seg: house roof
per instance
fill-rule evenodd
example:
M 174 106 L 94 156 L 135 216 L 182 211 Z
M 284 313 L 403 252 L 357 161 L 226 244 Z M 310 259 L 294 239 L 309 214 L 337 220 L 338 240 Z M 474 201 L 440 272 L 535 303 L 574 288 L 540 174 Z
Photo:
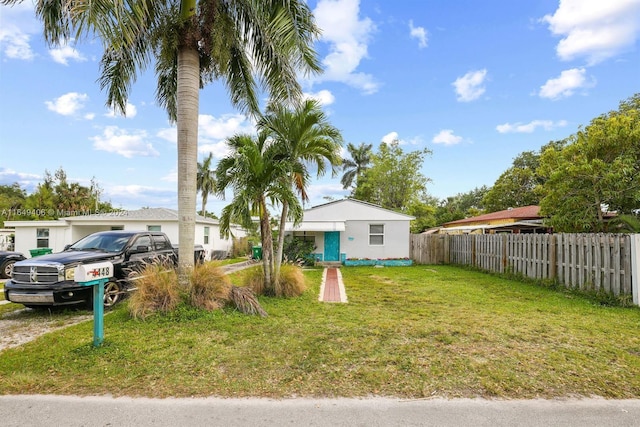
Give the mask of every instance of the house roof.
M 69 222 L 102 221 L 116 221 L 120 222 L 125 221 L 177 221 L 179 216 L 177 210 L 165 208 L 142 208 L 144 209 L 133 210 L 111 211 L 103 213 L 87 215 L 74 215 L 61 218 L 61 219 Z M 214 219 L 196 215 L 196 222 L 203 223 L 218 224 L 219 222 Z
M 442 225 L 445 227 L 462 225 L 471 223 L 486 222 L 512 219 L 513 220 L 533 220 L 543 218 L 539 215 L 540 207 L 535 205 L 516 208 L 512 208 L 505 210 L 481 215 L 477 216 L 454 221 L 448 222 Z
M 346 199 L 337 200 L 312 207 L 304 211 L 304 221 L 315 221 L 319 220 L 330 221 L 361 220 L 400 220 L 404 221 L 416 219 L 415 217 L 399 212 L 384 208 L 378 205 L 351 198 L 344 198 Z

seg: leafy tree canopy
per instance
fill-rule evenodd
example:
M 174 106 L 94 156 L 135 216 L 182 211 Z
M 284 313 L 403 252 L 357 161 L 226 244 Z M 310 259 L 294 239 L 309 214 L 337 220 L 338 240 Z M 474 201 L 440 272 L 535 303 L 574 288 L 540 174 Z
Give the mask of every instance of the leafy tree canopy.
M 511 208 L 533 205 L 539 205 L 541 197 L 539 191 L 546 179 L 539 173 L 540 157 L 541 153 L 548 148 L 553 147 L 559 148 L 564 145 L 564 141 L 554 141 L 542 147 L 539 151 L 526 151 L 520 154 L 515 158 L 511 167 L 501 174 L 501 175 L 494 184 L 486 193 L 483 200 L 484 208 L 486 212 L 494 212 L 504 210 Z
M 550 217 L 550 223 L 556 231 L 569 232 L 595 232 L 608 231 L 605 219 L 605 210 L 615 211 L 619 214 L 633 214 L 640 206 L 640 93 L 620 103 L 619 109 L 602 115 L 592 120 L 589 124 L 567 139 L 565 147 L 549 147 L 542 154 L 540 160 L 540 174 L 547 180 L 542 187 L 541 213 Z
M 484 206 L 483 201 L 486 195 L 489 190 L 487 186 L 482 186 L 465 193 L 459 193 L 455 196 L 451 196 L 439 203 L 436 210 L 436 222 L 438 225 L 452 221 L 479 215 L 484 213 Z
M 0 186 L 0 221 L 15 220 L 39 220 L 56 219 L 61 217 L 90 214 L 114 210 L 110 203 L 100 201 L 99 197 L 102 190 L 95 180 L 91 181 L 90 186 L 84 186 L 76 182 L 70 182 L 64 169 L 60 167 L 53 175 L 45 169 L 43 180 L 32 194 L 27 195 L 26 190 L 22 189 L 18 183 Z
M 380 144 L 378 152 L 371 155 L 371 166 L 362 172 L 353 194 L 355 198 L 361 200 L 376 204 L 388 209 L 396 211 L 407 212 L 410 205 L 424 199 L 426 195 L 426 185 L 431 180 L 422 174 L 421 170 L 425 156 L 430 155 L 432 151 L 425 149 L 405 153 L 397 141 L 388 144 L 384 142 Z

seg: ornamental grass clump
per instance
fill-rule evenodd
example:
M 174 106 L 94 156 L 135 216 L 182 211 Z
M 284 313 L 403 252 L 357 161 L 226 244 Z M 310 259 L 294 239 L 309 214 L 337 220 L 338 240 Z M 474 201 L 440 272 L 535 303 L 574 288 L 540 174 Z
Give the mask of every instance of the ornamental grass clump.
M 301 267 L 295 264 L 284 263 L 281 265 L 279 277 L 273 289 L 267 289 L 264 285 L 264 274 L 262 268 L 258 268 L 252 269 L 245 274 L 244 279 L 244 285 L 252 290 L 257 295 L 262 295 L 278 297 L 297 297 L 303 294 L 307 287 L 305 279 Z
M 265 295 L 265 288 L 264 284 L 265 278 L 264 273 L 262 268 L 250 268 L 244 276 L 244 286 L 250 289 L 257 295 Z
M 136 319 L 145 319 L 150 316 L 159 312 L 166 313 L 176 309 L 182 299 L 179 291 L 177 274 L 174 269 L 168 269 L 165 265 L 161 264 L 146 264 L 141 270 L 130 273 L 137 290 L 133 292 L 129 301 L 128 308 L 130 315 Z
M 198 308 L 212 311 L 223 307 L 230 301 L 232 285 L 228 277 L 224 274 L 222 270 L 212 263 L 197 265 L 190 274 L 190 279 L 189 300 L 191 305 Z
M 279 278 L 275 288 L 276 297 L 297 297 L 303 294 L 307 288 L 306 282 L 302 270 L 298 265 L 292 264 L 282 264 L 281 266 Z

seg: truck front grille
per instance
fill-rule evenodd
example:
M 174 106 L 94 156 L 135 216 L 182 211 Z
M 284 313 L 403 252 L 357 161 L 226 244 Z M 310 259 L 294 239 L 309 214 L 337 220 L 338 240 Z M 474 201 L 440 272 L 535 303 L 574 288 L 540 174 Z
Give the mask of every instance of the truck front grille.
M 21 283 L 55 283 L 59 281 L 59 273 L 57 268 L 52 266 L 37 266 L 33 265 L 29 266 L 19 266 L 15 265 L 13 270 L 12 277 L 13 281 Z

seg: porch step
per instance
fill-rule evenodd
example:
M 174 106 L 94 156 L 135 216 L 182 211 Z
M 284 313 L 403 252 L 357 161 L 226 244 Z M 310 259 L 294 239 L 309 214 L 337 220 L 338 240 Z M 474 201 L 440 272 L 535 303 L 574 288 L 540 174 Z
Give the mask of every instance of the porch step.
M 339 261 L 319 261 L 321 262 L 316 262 L 316 265 L 324 267 L 329 268 L 333 267 L 338 268 L 342 266 L 342 263 Z

